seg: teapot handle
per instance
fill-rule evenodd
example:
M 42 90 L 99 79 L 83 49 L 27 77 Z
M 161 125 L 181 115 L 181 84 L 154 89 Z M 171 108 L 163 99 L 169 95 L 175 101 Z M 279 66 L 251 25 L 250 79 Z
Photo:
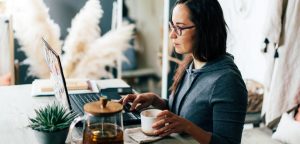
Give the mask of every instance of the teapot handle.
M 81 121 L 85 120 L 85 117 L 84 116 L 80 116 L 76 118 L 75 118 L 71 124 L 69 129 L 69 133 L 71 144 L 73 140 L 73 134 L 72 134 L 76 124 Z

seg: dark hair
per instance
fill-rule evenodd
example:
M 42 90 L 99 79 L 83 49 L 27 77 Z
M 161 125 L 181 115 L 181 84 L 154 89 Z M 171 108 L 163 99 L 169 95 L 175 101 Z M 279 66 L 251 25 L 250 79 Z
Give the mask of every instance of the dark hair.
M 222 8 L 217 0 L 177 0 L 173 8 L 179 4 L 183 4 L 187 6 L 190 12 L 189 18 L 194 24 L 196 28 L 196 34 L 195 41 L 193 47 L 192 53 L 195 59 L 205 62 L 213 60 L 221 56 L 226 54 L 226 44 L 227 36 L 226 23 L 224 19 Z M 172 92 L 174 93 L 178 86 L 178 85 L 184 74 L 185 70 L 192 60 L 192 56 L 187 56 L 179 66 L 176 71 L 173 84 L 171 88 Z

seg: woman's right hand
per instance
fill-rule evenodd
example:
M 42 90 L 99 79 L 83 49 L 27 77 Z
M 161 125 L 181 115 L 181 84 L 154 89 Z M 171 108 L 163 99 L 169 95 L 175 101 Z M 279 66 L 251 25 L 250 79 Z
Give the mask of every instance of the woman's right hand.
M 136 110 L 138 110 L 149 107 L 149 106 L 154 104 L 158 99 L 159 101 L 159 97 L 154 93 L 152 93 L 148 92 L 150 93 L 134 94 L 129 94 L 126 96 L 121 98 L 121 99 L 118 101 L 124 105 L 129 102 L 132 102 L 131 108 L 130 109 L 131 111 Z

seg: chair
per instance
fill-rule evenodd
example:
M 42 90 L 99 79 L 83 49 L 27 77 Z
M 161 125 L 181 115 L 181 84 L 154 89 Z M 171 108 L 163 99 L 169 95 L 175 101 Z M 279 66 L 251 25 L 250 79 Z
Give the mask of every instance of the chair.
M 262 104 L 263 100 L 264 88 L 262 84 L 254 80 L 248 79 L 245 80 L 245 81 L 248 93 L 248 104 L 246 116 L 245 121 L 246 124 L 251 123 L 253 124 L 253 127 L 259 127 L 259 126 L 262 121 L 261 114 Z

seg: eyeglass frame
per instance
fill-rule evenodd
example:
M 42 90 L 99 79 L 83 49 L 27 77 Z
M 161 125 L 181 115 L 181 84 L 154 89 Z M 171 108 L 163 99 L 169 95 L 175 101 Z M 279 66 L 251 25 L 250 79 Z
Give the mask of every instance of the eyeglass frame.
M 169 25 L 172 31 L 174 30 L 174 32 L 175 32 L 177 36 L 181 36 L 182 35 L 182 31 L 188 29 L 194 28 L 195 26 L 196 25 L 190 26 L 182 27 L 174 25 L 172 21 L 169 21 Z

